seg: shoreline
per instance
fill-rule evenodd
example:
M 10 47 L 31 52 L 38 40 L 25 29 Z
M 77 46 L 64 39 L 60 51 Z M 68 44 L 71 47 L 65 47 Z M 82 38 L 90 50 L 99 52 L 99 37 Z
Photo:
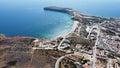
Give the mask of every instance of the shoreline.
M 74 12 L 74 10 L 70 8 L 62 8 L 54 6 L 49 6 L 51 7 L 45 7 L 44 10 L 47 11 L 52 11 L 59 12 L 66 13 L 70 15 L 72 20 L 73 20 L 73 25 L 70 27 L 72 27 L 70 31 L 67 31 L 69 32 L 64 35 L 60 35 L 56 37 L 55 38 L 64 37 L 70 34 L 70 33 L 74 33 L 74 32 L 80 23 L 79 20 L 76 20 L 74 19 L 75 15 L 76 12 L 78 13 L 80 13 L 76 11 Z M 53 39 L 54 39 L 54 38 L 50 38 Z
M 72 27 L 70 31 L 69 31 L 64 35 L 60 35 L 52 38 L 50 39 L 55 39 L 60 37 L 64 37 L 70 34 L 70 33 L 74 33 L 76 29 L 76 28 L 80 27 L 77 25 L 81 23 L 77 21 L 73 21 L 73 25 L 70 27 Z
M 101 22 L 101 21 L 119 21 L 120 19 L 119 18 L 110 18 L 110 19 L 109 18 L 102 18 L 97 16 L 84 15 L 84 14 L 82 14 L 79 11 L 74 10 L 70 8 L 62 8 L 63 7 L 49 6 L 44 8 L 45 11 L 55 11 L 55 12 L 62 12 L 62 13 L 66 13 L 70 15 L 72 20 L 73 20 L 73 25 L 71 26 L 73 28 L 70 31 L 67 32 L 67 34 L 64 35 L 60 35 L 52 38 L 39 38 L 39 39 L 55 39 L 55 38 L 63 37 L 69 34 L 70 33 L 74 32 L 75 29 L 78 27 L 77 24 L 86 24 L 86 23 L 91 25 L 91 23 L 88 23 L 89 19 L 92 19 L 93 21 L 92 23 L 96 23 L 100 21 Z M 32 37 L 35 38 L 35 37 L 32 36 L 20 36 L 20 37 Z M 16 36 L 12 36 L 12 37 L 16 37 Z M 78 23 L 75 23 L 78 22 Z M 85 22 L 85 21 L 87 21 Z M 96 21 L 98 21 L 96 22 Z M 6 35 L 4 34 L 4 35 Z M 86 19 L 86 20 L 85 19 Z M 88 19 L 88 20 L 87 19 Z M 11 38 L 11 37 L 10 37 Z M 36 37 L 37 38 L 37 37 Z
M 114 22 L 118 23 L 118 26 L 117 27 L 119 28 L 119 23 L 120 25 L 119 21 L 120 23 L 120 18 L 106 18 L 95 16 L 87 15 L 80 13 L 80 12 L 70 8 L 65 8 L 53 6 L 47 6 L 49 7 L 45 7 L 44 10 L 50 11 L 54 11 L 59 12 L 66 13 L 72 16 L 72 18 L 70 18 L 74 21 L 73 24 L 74 28 L 72 28 L 72 30 L 76 30 L 74 29 L 78 27 L 76 26 L 74 26 L 74 22 L 77 21 L 79 22 L 79 25 L 86 25 L 86 23 L 89 27 L 90 26 L 94 24 L 99 24 L 103 27 L 105 26 L 102 24 L 108 23 L 113 21 Z M 107 27 L 107 31 L 108 30 L 116 35 L 119 35 L 119 31 L 120 33 L 119 29 L 113 29 L 115 28 L 109 27 Z
M 2 68 L 11 67 L 11 65 L 7 65 L 13 63 L 12 66 L 13 67 L 18 68 L 18 67 L 29 68 L 40 68 L 38 67 L 45 68 L 59 68 L 66 67 L 66 65 L 70 67 L 76 66 L 77 67 L 79 63 L 83 68 L 87 66 L 86 65 L 92 68 L 96 66 L 96 67 L 100 65 L 100 67 L 106 68 L 108 65 L 109 64 L 113 64 L 119 65 L 119 67 L 117 68 L 120 68 L 119 57 L 120 57 L 120 47 L 119 43 L 120 39 L 120 34 L 119 36 L 111 34 L 108 30 L 110 31 L 111 30 L 115 32 L 115 33 L 119 32 L 120 23 L 120 19 L 109 19 L 93 16 L 84 15 L 74 10 L 67 8 L 56 8 L 52 7 L 54 8 L 49 8 L 49 10 L 52 9 L 52 12 L 55 8 L 55 11 L 64 11 L 71 14 L 73 21 L 72 29 L 67 33 L 59 37 L 53 39 L 29 37 L 21 36 L 7 37 L 4 35 L 0 34 L 0 38 L 1 64 L 0 68 Z M 66 37 L 67 34 L 71 34 L 67 36 Z M 88 28 L 87 30 L 85 29 Z M 111 61 L 110 63 L 108 62 Z M 88 35 L 88 39 L 87 37 Z M 39 61 L 40 59 L 40 63 Z M 115 66 L 114 67 L 112 66 L 114 68 Z

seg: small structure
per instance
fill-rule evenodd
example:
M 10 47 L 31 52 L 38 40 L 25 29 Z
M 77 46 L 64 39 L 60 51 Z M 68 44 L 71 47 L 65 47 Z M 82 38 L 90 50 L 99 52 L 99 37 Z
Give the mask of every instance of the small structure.
M 70 41 L 67 39 L 66 39 L 62 42 L 65 43 L 70 44 Z
M 81 44 L 76 44 L 76 49 L 79 49 L 83 46 Z
M 36 48 L 37 47 L 40 45 L 40 40 L 38 39 L 36 39 L 33 41 Z

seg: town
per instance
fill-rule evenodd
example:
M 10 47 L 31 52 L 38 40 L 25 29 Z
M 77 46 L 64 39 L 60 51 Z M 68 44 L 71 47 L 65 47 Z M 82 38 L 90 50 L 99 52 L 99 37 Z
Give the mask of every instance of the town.
M 83 14 L 78 11 L 74 10 L 70 8 L 63 8 L 54 6 L 44 7 L 44 11 L 52 11 L 70 14 L 73 21 L 73 26 L 70 32 L 69 31 L 66 35 L 51 39 L 45 39 L 29 37 L 17 37 L 7 38 L 5 35 L 1 34 L 0 35 L 0 54 L 1 52 L 0 59 L 0 68 L 120 68 L 120 19 L 114 18 L 104 18 L 95 16 L 91 16 Z
M 41 41 L 37 39 L 34 41 L 35 45 L 35 47 L 33 47 L 34 50 L 39 49 L 57 49 L 66 53 L 66 55 L 62 56 L 56 61 L 55 68 L 74 68 L 69 66 L 71 66 L 70 64 L 76 65 L 74 66 L 77 68 L 120 68 L 120 19 L 115 19 L 113 18 L 109 19 L 91 16 L 83 15 L 80 13 L 71 9 L 67 8 L 61 8 L 53 6 L 52 7 L 48 7 L 44 9 L 46 10 L 62 12 L 65 12 L 70 14 L 75 21 L 72 29 L 68 34 L 63 37 L 61 37 L 56 40 L 57 39 L 51 40 L 43 40 Z

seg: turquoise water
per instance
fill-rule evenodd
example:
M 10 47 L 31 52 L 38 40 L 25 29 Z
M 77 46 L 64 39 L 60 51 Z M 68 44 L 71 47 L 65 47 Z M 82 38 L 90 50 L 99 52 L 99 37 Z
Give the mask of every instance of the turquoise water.
M 72 27 L 73 22 L 70 18 L 72 17 L 70 15 L 63 13 L 56 12 L 44 11 L 43 8 L 47 6 L 52 6 L 69 7 L 78 10 L 83 13 L 85 14 L 98 16 L 105 17 L 109 17 L 107 18 L 114 17 L 119 18 L 120 16 L 119 11 L 120 13 L 120 6 L 119 8 L 120 2 L 119 0 L 108 1 L 110 0 L 107 0 L 72 0 L 37 0 L 0 0 L 0 33 L 6 34 L 8 36 L 30 36 L 42 38 L 53 38 L 57 36 L 63 35 L 70 31 L 70 30 Z

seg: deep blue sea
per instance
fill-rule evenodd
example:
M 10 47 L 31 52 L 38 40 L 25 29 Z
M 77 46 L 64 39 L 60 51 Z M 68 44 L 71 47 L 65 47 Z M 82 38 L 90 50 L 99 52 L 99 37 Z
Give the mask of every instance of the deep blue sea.
M 73 23 L 73 22 L 70 15 L 64 13 L 48 11 L 44 11 L 43 8 L 47 6 L 54 6 L 65 7 L 72 8 L 76 10 L 80 11 L 80 12 L 85 14 L 98 16 L 110 18 L 110 17 L 114 17 L 119 18 L 120 16 L 120 0 L 0 0 L 0 33 L 5 34 L 10 37 L 13 36 L 30 36 L 42 38 L 52 38 L 63 35 L 70 31 L 72 27 Z

